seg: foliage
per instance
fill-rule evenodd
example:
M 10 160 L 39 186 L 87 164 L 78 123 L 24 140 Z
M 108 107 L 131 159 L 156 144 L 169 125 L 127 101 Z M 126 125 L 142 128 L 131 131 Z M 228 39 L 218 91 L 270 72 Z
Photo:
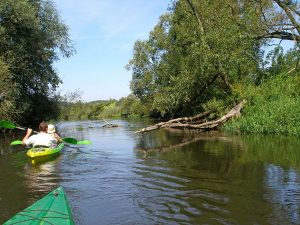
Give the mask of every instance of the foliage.
M 214 98 L 206 102 L 203 106 L 204 111 L 209 112 L 213 112 L 210 115 L 210 119 L 214 119 L 219 118 L 223 115 L 225 111 L 228 111 L 227 107 L 229 106 L 228 102 L 227 102 L 223 100 L 218 100 Z
M 233 86 L 234 94 L 237 99 L 247 99 L 247 105 L 242 114 L 242 117 L 232 122 L 225 125 L 224 130 L 246 133 L 246 132 L 283 134 L 292 135 L 300 135 L 300 121 L 299 117 L 300 109 L 300 94 L 299 90 L 300 86 L 299 55 L 299 51 L 296 45 L 296 47 L 284 53 L 281 47 L 276 48 L 268 54 L 267 58 L 270 60 L 270 65 L 266 71 L 266 76 L 261 80 L 259 85 L 256 85 L 244 83 L 238 83 Z
M 122 98 L 118 101 L 113 99 L 105 101 L 99 101 L 87 103 L 83 103 L 82 101 L 77 101 L 73 102 L 67 101 L 60 103 L 60 116 L 59 114 L 60 119 L 65 120 L 88 119 L 102 119 L 116 117 L 134 117 L 138 116 L 140 117 L 148 115 L 147 109 L 145 105 L 141 104 L 141 101 L 132 95 Z M 69 98 L 63 97 L 64 101 Z
M 299 72 L 299 66 L 300 52 L 297 46 L 293 47 L 295 48 L 289 49 L 285 54 L 283 47 L 281 46 L 276 46 L 274 49 L 267 54 L 266 60 L 270 65 L 266 72 L 266 77 L 268 78 L 272 76 L 275 76 L 279 74 L 284 73 Z
M 5 120 L 16 120 L 20 117 L 22 112 L 22 108 L 18 106 L 18 102 L 17 102 L 19 94 L 17 86 L 13 81 L 12 75 L 9 71 L 8 66 L 4 63 L 2 59 L 0 57 L 0 87 L 1 91 L 0 98 L 0 118 L 1 118 Z
M 238 130 L 242 132 L 278 133 L 300 134 L 300 124 L 296 117 L 300 111 L 297 91 L 299 90 L 299 62 L 300 56 L 299 45 L 300 41 L 299 4 L 295 1 L 270 0 L 248 1 L 219 0 L 211 1 L 178 0 L 173 2 L 173 6 L 167 14 L 163 15 L 146 40 L 139 40 L 135 43 L 133 56 L 126 68 L 132 70 L 131 90 L 150 110 L 150 115 L 172 117 L 198 113 L 204 111 L 214 111 L 212 118 L 220 117 L 226 111 L 228 106 L 232 105 L 244 98 L 248 100 L 248 106 L 245 110 L 242 118 L 226 126 L 227 130 Z M 270 47 L 274 39 L 295 41 L 294 48 L 285 53 L 280 43 L 274 47 Z
M 6 0 L 0 2 L 0 56 L 5 66 L 0 66 L 1 73 L 5 73 L 6 67 L 9 72 L 8 78 L 4 81 L 16 92 L 13 97 L 7 92 L 2 91 L 1 94 L 5 96 L 5 106 L 10 105 L 11 109 L 16 109 L 17 115 L 12 113 L 6 115 L 6 119 L 16 120 L 26 122 L 33 122 L 45 119 L 52 114 L 55 103 L 51 97 L 51 93 L 57 88 L 61 81 L 53 67 L 53 63 L 60 58 L 58 56 L 69 57 L 73 52 L 68 35 L 68 29 L 61 21 L 52 1 L 48 0 Z M 1 82 L 1 87 L 5 84 Z
M 140 100 L 150 108 L 150 115 L 171 117 L 194 114 L 202 111 L 214 102 L 223 105 L 233 103 L 237 100 L 231 88 L 238 83 L 259 84 L 273 74 L 278 72 L 278 64 L 283 69 L 283 59 L 284 54 L 281 48 L 277 47 L 265 57 L 265 49 L 271 39 L 291 40 L 300 41 L 299 7 L 298 3 L 278 0 L 244 1 L 222 0 L 210 1 L 179 0 L 174 2 L 168 14 L 162 15 L 158 23 L 150 33 L 148 39 L 135 41 L 133 56 L 127 66 L 132 72 L 131 90 Z M 295 50 L 294 55 L 289 59 L 285 58 L 287 68 L 290 60 L 300 56 Z
M 159 22 L 150 34 L 148 40 L 135 42 L 134 55 L 127 67 L 133 71 L 131 86 L 133 93 L 144 102 L 150 103 L 152 111 L 157 111 L 163 116 L 170 116 L 191 114 L 203 110 L 201 106 L 211 99 L 223 100 L 231 96 L 231 85 L 236 81 L 249 78 L 253 74 L 257 73 L 260 61 L 259 48 L 261 42 L 256 39 L 250 38 L 248 34 L 254 30 L 245 23 L 257 23 L 258 18 L 253 15 L 253 10 L 244 10 L 245 19 L 240 21 L 243 25 L 236 22 L 236 17 L 231 15 L 231 7 L 224 7 L 224 1 L 192 1 L 182 1 L 175 2 L 173 7 L 169 13 L 161 17 Z M 229 0 L 228 4 L 234 4 Z
M 295 135 L 300 135 L 300 91 L 299 93 L 300 85 L 300 77 L 298 72 L 297 76 L 288 74 L 282 74 L 278 75 L 274 78 L 266 80 L 259 86 L 248 85 L 243 87 L 243 89 L 239 88 L 237 90 L 243 90 L 243 92 L 238 91 L 241 98 L 246 98 L 248 101 L 247 106 L 243 112 L 243 116 L 230 123 L 226 124 L 224 128 L 226 130 L 240 132 L 244 133 L 247 132 L 263 133 L 264 134 L 269 133 Z

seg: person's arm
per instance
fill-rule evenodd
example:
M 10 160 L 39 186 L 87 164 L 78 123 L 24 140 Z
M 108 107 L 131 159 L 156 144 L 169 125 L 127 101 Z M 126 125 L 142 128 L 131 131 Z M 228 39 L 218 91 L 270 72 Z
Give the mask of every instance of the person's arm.
M 56 133 L 54 133 L 54 137 L 56 138 L 58 142 L 63 142 L 62 138 Z
M 26 142 L 27 138 L 28 140 L 29 138 L 32 133 L 32 129 L 28 128 L 27 132 L 25 136 L 22 141 L 22 144 L 24 145 L 28 144 Z
M 56 133 L 54 133 L 55 138 L 57 139 L 61 139 L 61 137 Z

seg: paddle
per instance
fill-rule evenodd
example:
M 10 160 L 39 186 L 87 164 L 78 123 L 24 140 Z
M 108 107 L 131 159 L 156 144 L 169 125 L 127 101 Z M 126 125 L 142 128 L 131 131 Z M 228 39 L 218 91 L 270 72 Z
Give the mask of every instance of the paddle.
M 9 129 L 13 129 L 28 130 L 25 128 L 19 127 L 13 123 L 5 120 L 1 120 L 0 123 L 0 127 Z M 39 132 L 33 131 L 34 133 L 38 133 Z
M 62 138 L 63 141 L 70 144 L 82 145 L 91 144 L 91 141 L 87 140 L 85 140 L 77 141 L 76 139 L 69 137 L 65 138 Z
M 92 142 L 88 140 L 80 140 L 82 141 L 78 141 L 77 144 L 77 145 L 81 145 L 92 144 Z
M 4 120 L 0 120 L 0 127 L 10 129 L 15 129 L 26 130 L 26 128 L 24 128 L 20 127 L 9 121 Z M 70 137 L 65 137 L 67 138 L 62 138 L 62 141 L 71 144 L 91 144 L 91 142 L 87 140 L 84 140 L 78 141 L 74 138 Z M 22 141 L 18 140 L 11 142 L 11 145 L 17 145 L 22 144 Z M 38 133 L 39 132 L 33 131 L 34 133 Z
M 11 141 L 10 145 L 22 145 L 23 144 L 21 140 L 16 140 L 12 142 Z

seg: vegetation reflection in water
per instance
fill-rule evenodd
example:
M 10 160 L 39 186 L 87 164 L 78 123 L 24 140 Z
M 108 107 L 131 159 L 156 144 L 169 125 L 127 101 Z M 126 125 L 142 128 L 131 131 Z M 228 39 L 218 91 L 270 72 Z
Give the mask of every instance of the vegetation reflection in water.
M 148 181 L 149 185 L 142 186 L 145 192 L 152 191 L 152 195 L 140 205 L 146 208 L 149 213 L 157 216 L 157 208 L 165 212 L 165 217 L 160 217 L 163 221 L 171 218 L 180 223 L 213 224 L 300 224 L 300 205 L 300 169 L 300 153 L 298 149 L 300 142 L 295 138 L 277 136 L 222 136 L 220 134 L 196 135 L 186 138 L 183 132 L 180 143 L 176 143 L 169 138 L 172 134 L 161 131 L 145 135 L 137 147 L 139 157 L 145 157 L 145 167 L 141 167 L 137 173 L 143 175 L 143 182 Z
M 299 150 L 300 142 L 297 138 L 277 136 L 242 136 L 218 133 L 196 134 L 174 130 L 160 130 L 137 136 L 132 132 L 145 125 L 139 121 L 114 121 L 122 127 L 111 129 L 102 129 L 103 121 L 64 122 L 58 126 L 64 135 L 71 135 L 77 138 L 91 140 L 94 144 L 77 149 L 66 148 L 64 153 L 54 160 L 33 166 L 27 162 L 24 149 L 20 147 L 14 148 L 7 145 L 11 140 L 1 139 L 0 171 L 6 171 L 0 175 L 0 223 L 38 199 L 56 186 L 62 185 L 65 189 L 73 209 L 76 224 L 117 224 L 122 221 L 127 224 L 300 224 L 300 154 Z

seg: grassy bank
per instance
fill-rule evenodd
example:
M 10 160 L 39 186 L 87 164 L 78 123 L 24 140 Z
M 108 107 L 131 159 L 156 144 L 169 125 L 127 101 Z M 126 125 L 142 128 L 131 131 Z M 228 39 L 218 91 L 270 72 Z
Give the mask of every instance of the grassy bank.
M 235 86 L 236 93 L 242 98 L 246 98 L 248 102 L 240 118 L 234 120 L 226 124 L 223 128 L 226 131 L 230 131 L 244 133 L 278 134 L 291 135 L 300 135 L 300 79 L 299 75 L 279 75 L 277 76 L 265 81 L 259 86 Z

